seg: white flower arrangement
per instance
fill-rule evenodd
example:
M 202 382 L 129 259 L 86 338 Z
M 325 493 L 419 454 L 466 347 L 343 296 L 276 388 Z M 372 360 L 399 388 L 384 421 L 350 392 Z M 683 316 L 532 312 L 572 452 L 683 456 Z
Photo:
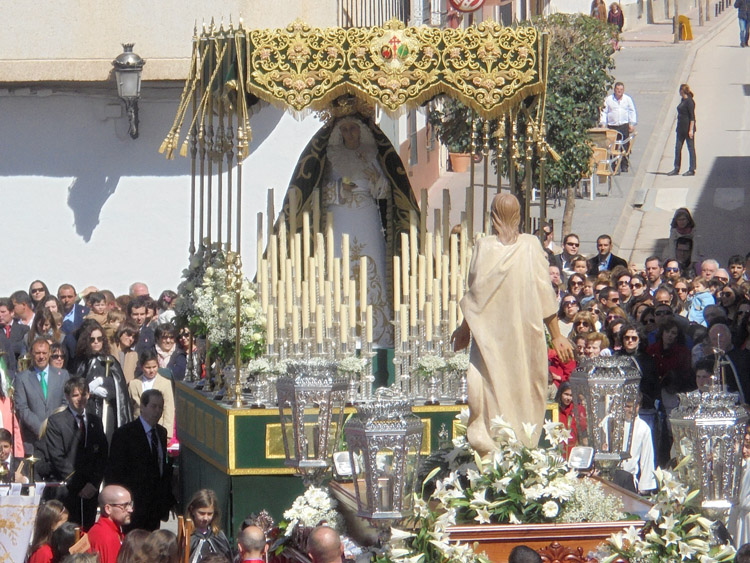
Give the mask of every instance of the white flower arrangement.
M 296 526 L 309 527 L 314 527 L 325 521 L 329 527 L 339 532 L 343 531 L 341 517 L 336 510 L 337 503 L 326 490 L 311 485 L 303 494 L 296 498 L 291 507 L 283 515 L 287 522 L 285 535 L 291 535 Z
M 646 516 L 648 523 L 639 533 L 633 526 L 611 536 L 600 551 L 599 558 L 602 563 L 610 563 L 622 557 L 633 563 L 658 563 L 676 561 L 683 561 L 691 563 L 718 563 L 734 561 L 735 549 L 731 544 L 717 545 L 712 543 L 713 530 L 716 522 L 702 516 L 697 507 L 692 506 L 691 502 L 698 497 L 699 490 L 690 491 L 668 471 L 657 469 L 655 474 L 659 487 L 654 506 Z M 688 462 L 687 458 L 680 463 L 676 469 Z
M 416 372 L 423 377 L 428 378 L 445 369 L 447 365 L 446 361 L 440 356 L 432 354 L 428 354 L 420 357 L 417 363 Z
M 605 493 L 601 483 L 591 479 L 578 479 L 574 486 L 573 495 L 564 506 L 557 521 L 570 523 L 579 522 L 605 522 L 622 520 L 626 518 L 622 501 L 619 497 Z
M 183 271 L 183 281 L 178 288 L 178 297 L 175 307 L 176 315 L 191 325 L 196 335 L 207 337 L 211 347 L 210 351 L 228 361 L 233 359 L 236 340 L 236 310 L 235 293 L 227 287 L 227 265 L 236 261 L 236 254 L 225 250 L 217 243 L 205 245 L 194 255 L 188 268 Z M 243 277 L 240 293 L 240 337 L 242 362 L 246 361 L 262 353 L 264 347 L 265 325 L 265 316 L 253 285 Z
M 338 371 L 344 373 L 359 374 L 364 371 L 368 363 L 367 359 L 354 356 L 349 356 L 339 361 L 337 367 Z
M 467 371 L 469 367 L 470 362 L 469 358 L 469 354 L 464 352 L 460 352 L 455 354 L 448 359 L 446 363 L 449 370 L 454 371 L 452 372 L 462 373 Z
M 262 374 L 264 375 L 272 373 L 273 367 L 272 363 L 268 359 L 261 357 L 253 359 L 248 362 L 248 372 L 252 374 Z

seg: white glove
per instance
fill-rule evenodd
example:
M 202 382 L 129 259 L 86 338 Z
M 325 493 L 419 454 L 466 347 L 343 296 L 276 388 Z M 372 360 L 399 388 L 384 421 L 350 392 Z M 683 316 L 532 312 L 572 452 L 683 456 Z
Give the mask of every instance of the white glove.
M 92 394 L 98 397 L 105 399 L 108 397 L 108 393 L 106 389 L 102 386 L 101 385 L 97 387 L 92 391 Z
M 97 389 L 103 385 L 103 379 L 101 376 L 92 380 L 89 384 L 89 389 L 90 393 L 95 393 Z

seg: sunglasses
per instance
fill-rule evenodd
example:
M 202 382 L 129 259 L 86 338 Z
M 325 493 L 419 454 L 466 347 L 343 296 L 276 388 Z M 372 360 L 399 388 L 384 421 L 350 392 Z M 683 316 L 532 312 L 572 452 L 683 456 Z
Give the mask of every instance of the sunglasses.
M 645 324 L 653 324 L 656 322 L 655 318 L 647 318 L 649 319 L 644 319 L 641 321 Z
M 675 267 L 668 267 L 664 269 L 668 272 L 679 272 L 679 268 Z
M 566 301 L 565 303 L 564 301 L 564 306 L 568 307 L 571 306 L 578 306 L 578 305 L 577 301 Z
M 619 286 L 629 286 L 630 284 L 630 282 L 628 281 L 621 280 L 617 282 L 618 287 Z
M 686 288 L 677 287 L 676 286 L 675 291 L 682 293 L 685 293 L 689 290 Z
M 586 321 L 577 321 L 575 324 L 575 326 L 590 326 L 588 322 Z
M 92 343 L 101 342 L 103 341 L 103 337 L 101 336 L 93 337 L 93 336 L 89 338 L 89 342 Z
M 639 340 L 639 337 L 637 336 L 623 336 L 622 339 L 624 341 L 635 341 Z
M 44 288 L 32 288 L 31 291 L 31 293 L 40 293 L 44 292 Z
M 630 287 L 634 289 L 643 287 L 643 284 L 637 283 L 630 283 Z
M 571 280 L 570 285 L 574 287 L 579 287 L 584 285 L 584 282 L 572 281 Z
M 580 243 L 572 242 L 566 242 L 565 244 L 569 246 L 579 247 L 580 245 Z
M 62 354 L 54 354 L 50 356 L 52 357 L 50 358 L 55 359 L 63 359 L 66 357 Z

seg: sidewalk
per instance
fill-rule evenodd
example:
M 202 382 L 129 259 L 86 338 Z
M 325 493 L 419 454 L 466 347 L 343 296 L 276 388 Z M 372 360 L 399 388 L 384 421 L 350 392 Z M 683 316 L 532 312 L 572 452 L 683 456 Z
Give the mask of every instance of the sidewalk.
M 625 84 L 626 91 L 634 100 L 638 114 L 638 134 L 633 146 L 630 171 L 614 178 L 611 195 L 606 195 L 607 183 L 597 184 L 597 196 L 593 201 L 577 198 L 572 229 L 581 239 L 581 252 L 586 255 L 596 254 L 595 240 L 600 234 L 609 233 L 613 238 L 616 254 L 627 258 L 632 255 L 640 223 L 640 214 L 634 217 L 633 205 L 643 205 L 654 178 L 647 170 L 656 168 L 651 162 L 652 158 L 661 159 L 666 140 L 674 128 L 674 108 L 677 104 L 679 83 L 685 82 L 697 49 L 727 25 L 736 23 L 736 9 L 728 8 L 717 18 L 712 17 L 702 26 L 698 26 L 698 7 L 686 12 L 692 23 L 693 40 L 674 44 L 671 20 L 648 24 L 644 21 L 621 35 L 621 50 L 614 55 L 616 66 L 612 76 Z M 443 188 L 450 189 L 453 210 L 451 219 L 454 224 L 459 221 L 457 208 L 462 208 L 469 179 L 468 174 L 446 173 L 431 187 L 429 197 L 430 208 L 441 207 Z M 555 208 L 552 202 L 548 205 L 547 216 L 554 221 L 556 244 L 560 244 L 564 202 Z M 475 221 L 481 221 L 482 202 L 481 186 L 475 190 Z M 476 168 L 476 186 L 483 181 L 482 167 L 480 163 Z M 497 185 L 494 175 L 490 174 L 489 186 Z M 489 199 L 495 191 L 489 189 Z

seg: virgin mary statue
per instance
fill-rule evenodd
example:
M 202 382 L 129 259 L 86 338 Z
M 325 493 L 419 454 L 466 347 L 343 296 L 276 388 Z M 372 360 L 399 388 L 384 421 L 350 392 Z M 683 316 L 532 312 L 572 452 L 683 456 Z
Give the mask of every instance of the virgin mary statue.
M 334 245 L 338 257 L 341 251 L 341 234 L 348 233 L 350 237 L 350 259 L 353 271 L 359 271 L 360 257 L 367 256 L 368 304 L 373 306 L 373 340 L 376 347 L 392 347 L 392 255 L 400 253 L 400 233 L 409 231 L 410 211 L 415 211 L 419 217 L 419 210 L 401 160 L 391 143 L 373 121 L 358 113 L 354 113 L 332 120 L 318 131 L 304 150 L 295 169 L 284 203 L 284 212 L 287 218 L 294 212 L 298 217 L 297 225 L 302 225 L 301 215 L 304 210 L 311 211 L 314 198 L 318 198 L 323 219 L 330 212 L 333 221 Z M 289 192 L 297 190 L 296 209 L 290 209 Z

